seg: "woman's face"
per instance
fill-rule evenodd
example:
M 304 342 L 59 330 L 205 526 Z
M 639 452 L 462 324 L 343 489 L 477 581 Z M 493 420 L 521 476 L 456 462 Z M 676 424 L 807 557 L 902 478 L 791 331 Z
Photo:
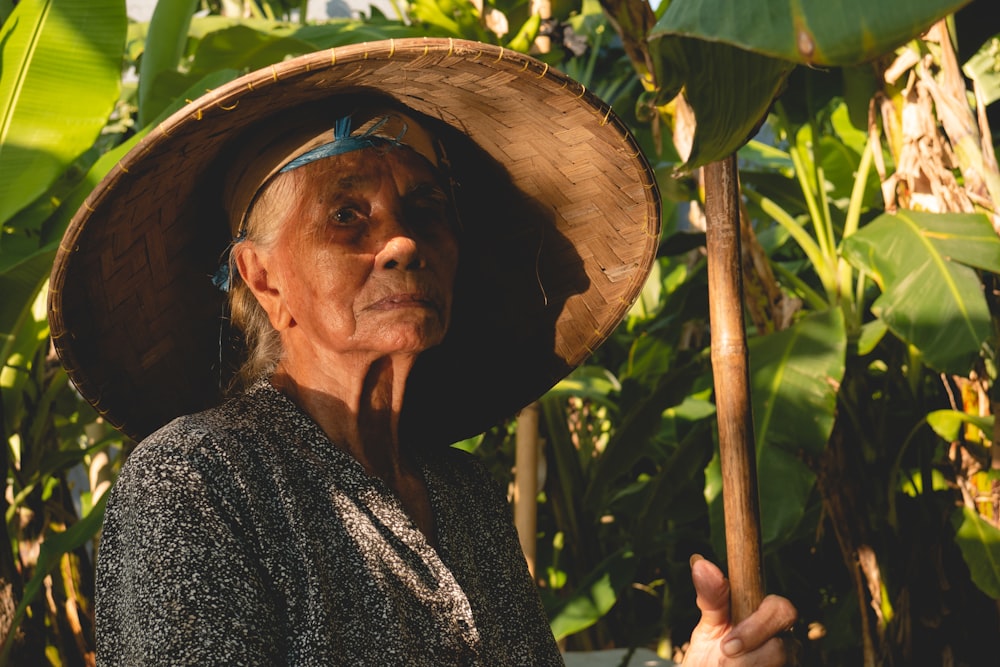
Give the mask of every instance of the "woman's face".
M 458 253 L 451 203 L 436 171 L 420 155 L 403 147 L 386 150 L 366 149 L 321 159 L 278 177 L 300 179 L 298 200 L 293 202 L 267 255 L 268 278 L 277 291 L 278 316 L 266 305 L 271 321 L 287 341 L 285 329 L 320 358 L 327 352 L 337 354 L 370 353 L 376 354 L 417 353 L 441 342 L 448 328 Z

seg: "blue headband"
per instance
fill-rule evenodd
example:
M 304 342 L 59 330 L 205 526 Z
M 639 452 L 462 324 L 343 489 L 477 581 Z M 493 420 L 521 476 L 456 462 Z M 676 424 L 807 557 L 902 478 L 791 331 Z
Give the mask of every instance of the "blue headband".
M 397 114 L 397 119 L 402 124 L 395 137 L 376 134 L 390 121 L 391 114 L 387 113 L 376 120 L 360 134 L 353 135 L 353 115 L 344 116 L 334 122 L 332 140 L 313 147 L 288 162 L 271 174 L 285 173 L 319 160 L 363 149 L 385 147 L 393 148 L 408 145 L 402 140 L 409 128 L 407 122 Z M 231 273 L 230 260 L 232 248 L 246 238 L 246 225 L 241 222 L 238 232 L 224 253 L 219 267 L 210 280 L 219 289 L 227 293 L 230 289 Z M 411 147 L 437 166 L 436 155 L 427 155 L 428 148 Z M 257 189 L 258 193 L 264 186 L 263 182 Z
M 280 169 L 277 173 L 284 173 L 321 159 L 368 148 L 386 146 L 398 147 L 403 145 L 401 141 L 408 128 L 405 122 L 399 134 L 395 139 L 374 134 L 388 121 L 389 116 L 383 116 L 363 133 L 359 135 L 352 135 L 352 119 L 350 115 L 337 120 L 334 125 L 332 141 L 316 147 L 293 159 Z

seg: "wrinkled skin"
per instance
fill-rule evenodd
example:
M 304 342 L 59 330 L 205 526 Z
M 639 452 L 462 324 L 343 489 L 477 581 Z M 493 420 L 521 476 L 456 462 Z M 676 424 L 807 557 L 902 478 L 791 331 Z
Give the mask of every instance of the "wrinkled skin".
M 731 621 L 729 599 L 730 589 L 728 581 L 718 567 L 696 554 L 691 560 L 692 577 L 697 595 L 697 604 L 702 613 L 700 621 L 692 633 L 690 645 L 683 662 L 684 667 L 781 667 L 787 660 L 785 644 L 779 635 L 789 629 L 797 619 L 797 611 L 787 599 L 772 595 L 765 598 L 758 609 L 746 619 L 734 626 Z
M 406 510 L 432 543 L 436 540 L 434 521 L 421 472 L 403 454 L 397 430 L 407 378 L 418 355 L 443 340 L 449 324 L 458 250 L 449 199 L 437 171 L 415 151 L 402 147 L 388 150 L 365 149 L 318 160 L 280 177 L 304 179 L 300 194 L 279 209 L 281 218 L 274 240 L 268 245 L 246 240 L 234 249 L 237 268 L 281 338 L 283 355 L 270 381 L 318 422 L 331 441 L 349 453 L 371 474 L 380 478 L 397 494 Z

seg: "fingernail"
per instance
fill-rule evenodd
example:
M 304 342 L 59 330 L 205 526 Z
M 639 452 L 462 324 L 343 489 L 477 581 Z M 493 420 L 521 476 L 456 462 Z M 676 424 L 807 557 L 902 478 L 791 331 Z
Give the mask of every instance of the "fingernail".
M 741 639 L 737 638 L 733 638 L 724 642 L 722 646 L 723 653 L 730 657 L 736 656 L 743 651 L 743 643 Z
M 705 559 L 702 555 L 695 553 L 691 555 L 689 561 L 689 565 L 692 567 L 697 562 Z

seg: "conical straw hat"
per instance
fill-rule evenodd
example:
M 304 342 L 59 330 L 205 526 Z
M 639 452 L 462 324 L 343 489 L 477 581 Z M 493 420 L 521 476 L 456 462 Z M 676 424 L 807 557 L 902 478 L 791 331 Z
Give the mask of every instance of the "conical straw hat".
M 543 394 L 581 362 L 610 335 L 640 293 L 656 255 L 661 206 L 654 175 L 632 136 L 610 108 L 578 83 L 531 57 L 490 45 L 450 39 L 415 38 L 345 46 L 294 58 L 239 78 L 188 104 L 146 135 L 99 184 L 70 223 L 54 264 L 49 299 L 50 326 L 55 346 L 75 386 L 111 424 L 138 440 L 172 419 L 217 404 L 238 360 L 225 317 L 225 297 L 210 281 L 231 239 L 221 202 L 227 156 L 257 130 L 270 124 L 295 122 L 299 109 L 332 104 L 347 95 L 378 95 L 424 116 L 447 147 L 463 229 L 452 326 L 443 344 L 422 354 L 408 384 L 404 413 L 405 434 L 420 443 L 449 443 L 484 431 Z

